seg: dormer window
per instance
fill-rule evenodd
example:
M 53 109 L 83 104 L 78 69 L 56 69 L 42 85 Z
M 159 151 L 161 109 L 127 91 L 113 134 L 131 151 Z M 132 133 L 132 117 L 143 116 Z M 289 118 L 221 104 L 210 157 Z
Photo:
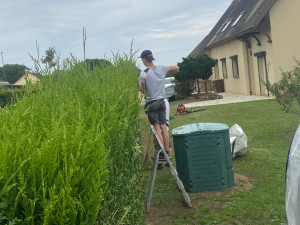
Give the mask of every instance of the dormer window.
M 218 31 L 217 30 L 216 34 L 220 33 L 220 32 L 224 26 L 224 24 L 222 24 Z
M 223 29 L 219 32 L 224 32 L 227 28 L 231 22 L 233 20 L 229 20 L 228 22 L 223 25 Z
M 239 15 L 234 21 L 231 26 L 232 27 L 236 25 L 239 21 L 243 15 L 244 14 L 244 10 L 243 12 L 239 14 Z

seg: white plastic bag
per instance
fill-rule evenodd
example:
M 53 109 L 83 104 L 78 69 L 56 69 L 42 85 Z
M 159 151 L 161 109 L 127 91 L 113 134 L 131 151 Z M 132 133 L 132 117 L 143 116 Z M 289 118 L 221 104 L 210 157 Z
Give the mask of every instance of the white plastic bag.
M 286 179 L 286 210 L 288 222 L 289 225 L 296 225 L 300 224 L 300 168 L 300 124 L 299 126 L 296 133 L 294 137 L 291 145 L 287 162 Z
M 238 156 L 244 155 L 246 153 L 247 149 L 247 138 L 245 134 L 240 126 L 236 124 L 235 124 L 229 129 L 230 141 L 230 142 L 232 154 L 233 157 Z

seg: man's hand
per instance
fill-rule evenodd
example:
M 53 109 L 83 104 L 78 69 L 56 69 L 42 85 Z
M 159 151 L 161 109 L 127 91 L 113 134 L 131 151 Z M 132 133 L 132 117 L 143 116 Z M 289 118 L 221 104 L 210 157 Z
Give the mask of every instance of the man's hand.
M 169 66 L 169 72 L 174 72 L 180 69 L 179 68 L 177 65 L 171 65 L 173 66 Z

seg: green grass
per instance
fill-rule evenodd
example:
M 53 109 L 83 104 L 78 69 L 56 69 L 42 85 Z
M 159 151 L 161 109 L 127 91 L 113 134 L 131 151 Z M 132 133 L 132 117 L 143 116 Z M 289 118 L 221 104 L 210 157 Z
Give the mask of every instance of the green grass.
M 285 169 L 287 154 L 292 138 L 285 135 L 296 130 L 300 122 L 300 118 L 294 114 L 283 112 L 275 100 L 261 100 L 257 101 L 212 106 L 208 106 L 206 111 L 197 112 L 190 114 L 175 116 L 177 104 L 186 102 L 175 101 L 170 103 L 171 110 L 170 117 L 170 133 L 173 128 L 192 123 L 209 122 L 225 123 L 230 127 L 236 123 L 242 127 L 248 139 L 248 150 L 245 156 L 233 160 L 233 165 L 234 173 L 240 175 L 246 179 L 237 181 L 235 186 L 220 192 L 211 192 L 192 194 L 190 196 L 194 209 L 191 210 L 185 207 L 182 194 L 178 190 L 175 179 L 172 176 L 169 168 L 165 168 L 157 174 L 150 212 L 146 219 L 146 223 L 150 221 L 155 224 L 163 221 L 163 224 L 246 224 L 275 224 L 286 223 L 285 206 Z M 145 114 L 141 114 L 142 137 L 144 145 L 144 149 L 147 149 L 149 138 L 149 125 Z M 144 176 L 149 179 L 151 167 L 151 163 L 149 160 L 144 166 Z M 150 156 L 154 153 L 152 141 L 150 143 Z M 172 143 L 172 137 L 170 134 L 170 139 Z M 249 182 L 244 185 L 243 182 Z M 243 187 L 247 184 L 249 187 Z

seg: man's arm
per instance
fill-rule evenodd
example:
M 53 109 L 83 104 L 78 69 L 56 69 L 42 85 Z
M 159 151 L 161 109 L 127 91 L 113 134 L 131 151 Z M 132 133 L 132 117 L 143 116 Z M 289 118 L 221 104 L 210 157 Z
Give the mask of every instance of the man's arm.
M 139 81 L 140 89 L 143 94 L 147 93 L 146 92 L 146 82 L 145 75 L 146 75 L 143 70 L 140 74 Z
M 174 72 L 180 69 L 179 68 L 177 65 L 172 65 L 170 66 L 169 67 L 169 72 Z
M 141 83 L 141 91 L 144 95 L 146 92 L 146 83 Z
M 168 75 L 174 72 L 179 70 L 179 67 L 175 65 L 171 65 L 173 66 L 169 66 L 169 71 L 167 72 L 167 76 Z

